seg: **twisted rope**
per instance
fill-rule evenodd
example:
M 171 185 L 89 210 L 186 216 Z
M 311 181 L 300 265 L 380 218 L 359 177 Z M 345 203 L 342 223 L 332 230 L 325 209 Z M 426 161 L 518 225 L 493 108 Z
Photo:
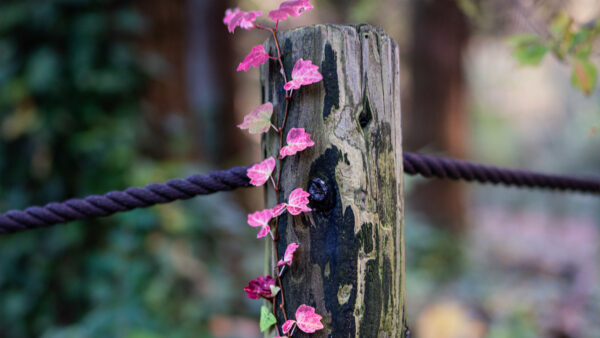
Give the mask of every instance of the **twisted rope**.
M 554 175 L 522 170 L 502 168 L 490 165 L 486 165 L 460 160 L 413 153 L 404 153 L 403 158 L 404 172 L 411 175 L 419 174 L 425 177 L 436 177 L 445 179 L 447 178 L 456 180 L 477 181 L 481 183 L 503 184 L 509 186 L 552 189 L 566 191 L 575 191 L 589 193 L 600 193 L 600 179 L 587 179 L 568 176 Z
M 135 187 L 129 188 L 123 191 L 112 191 L 102 195 L 93 195 L 80 199 L 71 199 L 60 203 L 54 202 L 41 207 L 33 206 L 21 211 L 17 210 L 12 210 L 0 215 L 0 233 L 10 233 L 77 220 L 111 215 L 116 212 L 126 211 L 138 208 L 146 207 L 157 204 L 192 198 L 197 195 L 210 194 L 219 191 L 225 191 L 249 186 L 249 180 L 246 174 L 247 167 L 234 167 L 227 170 L 218 170 L 205 175 L 195 175 L 182 179 L 175 179 L 162 183 L 150 184 L 143 188 Z
M 249 186 L 249 180 L 246 174 L 247 167 L 234 167 L 227 170 L 215 171 L 205 175 L 194 175 L 184 179 L 174 179 L 161 184 L 150 184 L 143 188 L 134 187 L 121 191 L 114 191 L 101 195 L 93 195 L 80 199 L 71 199 L 60 203 L 54 202 L 41 207 L 33 206 L 21 211 L 12 210 L 0 215 L 0 233 L 10 233 L 77 220 L 111 215 L 116 212 L 125 211 L 197 196 Z M 576 191 L 588 193 L 600 193 L 600 179 L 586 179 L 567 176 L 545 174 L 531 171 L 503 168 L 460 160 L 413 153 L 403 153 L 404 172 L 411 175 L 419 174 L 425 177 L 436 177 L 446 179 L 462 180 L 522 187 L 553 189 L 564 191 Z

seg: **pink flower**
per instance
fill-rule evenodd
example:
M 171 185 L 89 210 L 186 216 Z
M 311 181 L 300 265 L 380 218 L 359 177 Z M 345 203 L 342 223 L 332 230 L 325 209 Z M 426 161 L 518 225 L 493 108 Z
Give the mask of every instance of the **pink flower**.
M 268 131 L 271 126 L 271 118 L 273 111 L 273 106 L 271 102 L 266 102 L 253 110 L 245 116 L 243 122 L 236 127 L 243 129 L 247 129 L 251 134 L 262 133 Z
M 303 212 L 309 212 L 312 210 L 308 206 L 309 201 L 308 199 L 309 193 L 304 191 L 302 188 L 297 188 L 290 193 L 286 207 L 289 213 L 293 215 L 298 215 Z
M 284 20 L 288 18 L 288 14 L 290 16 L 297 17 L 306 11 L 314 8 L 309 2 L 309 0 L 292 0 L 281 3 L 279 9 L 270 11 L 268 16 L 274 21 Z
M 275 160 L 272 156 L 263 161 L 255 164 L 247 170 L 247 175 L 250 179 L 250 184 L 256 186 L 260 186 L 264 184 L 268 180 L 272 173 L 275 167 Z
M 275 297 L 273 296 L 271 290 L 271 285 L 275 286 L 275 281 L 272 277 L 267 275 L 268 276 L 261 276 L 256 279 L 249 282 L 248 286 L 244 287 L 244 291 L 247 292 L 248 297 L 252 299 L 258 299 L 260 296 L 267 299 Z
M 322 316 L 315 313 L 315 309 L 312 307 L 304 304 L 299 306 L 295 315 L 297 320 L 289 320 L 284 323 L 282 327 L 284 333 L 291 331 L 295 323 L 299 329 L 306 333 L 313 333 L 318 330 L 323 329 L 324 326 L 321 322 Z
M 304 61 L 301 57 L 296 63 L 292 71 L 292 80 L 288 82 L 284 85 L 284 90 L 296 89 L 300 88 L 302 85 L 306 85 L 318 82 L 322 80 L 322 76 L 318 69 L 319 67 L 315 65 L 309 60 Z
M 238 66 L 237 71 L 243 70 L 244 71 L 248 71 L 252 67 L 257 67 L 265 63 L 269 59 L 269 55 L 266 52 L 263 45 L 258 45 L 253 47 L 251 51 Z
M 270 231 L 269 221 L 273 218 L 273 214 L 271 209 L 264 209 L 266 210 L 258 211 L 248 215 L 248 224 L 253 227 L 261 227 L 257 235 L 257 238 L 261 238 L 267 235 Z
M 292 261 L 293 259 L 293 255 L 296 250 L 299 246 L 297 243 L 290 243 L 287 247 L 285 252 L 284 254 L 284 258 L 280 260 L 277 264 L 278 267 L 285 265 L 291 266 Z
M 235 28 L 240 27 L 247 30 L 253 29 L 255 27 L 254 22 L 256 18 L 262 15 L 262 12 L 258 11 L 245 12 L 240 10 L 238 7 L 234 9 L 227 9 L 223 21 L 227 26 L 230 33 L 234 32 Z
M 286 203 L 280 203 L 271 209 L 273 213 L 273 217 L 276 217 L 281 215 L 286 209 Z
M 288 133 L 286 139 L 287 145 L 280 149 L 280 154 L 281 158 L 292 155 L 296 154 L 296 153 L 314 145 L 314 142 L 310 138 L 311 134 L 305 132 L 304 128 L 292 128 Z

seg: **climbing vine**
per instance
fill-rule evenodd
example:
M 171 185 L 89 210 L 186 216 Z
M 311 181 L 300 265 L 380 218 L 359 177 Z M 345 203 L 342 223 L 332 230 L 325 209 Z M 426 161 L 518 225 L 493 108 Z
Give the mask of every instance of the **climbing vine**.
M 276 159 L 270 157 L 248 169 L 247 174 L 252 185 L 261 186 L 270 181 L 273 189 L 277 194 L 281 189 L 282 162 L 286 156 L 291 156 L 315 144 L 304 128 L 291 128 L 286 136 L 286 146 L 283 142 L 290 103 L 294 92 L 304 86 L 319 82 L 323 78 L 317 67 L 309 60 L 297 59 L 291 73 L 291 79 L 287 78 L 277 34 L 279 22 L 290 17 L 296 17 L 313 8 L 308 0 L 294 0 L 281 3 L 280 7 L 269 12 L 268 16 L 275 23 L 273 28 L 256 23 L 256 19 L 262 16 L 262 12 L 258 11 L 245 12 L 237 8 L 227 10 L 223 20 L 231 34 L 238 27 L 248 30 L 259 29 L 269 32 L 272 36 L 276 47 L 277 56 L 268 55 L 263 45 L 254 46 L 238 67 L 236 71 L 247 71 L 251 68 L 258 67 L 271 59 L 277 61 L 284 80 L 283 87 L 285 94 L 284 117 L 280 126 L 274 126 L 271 121 L 274 108 L 270 101 L 259 106 L 246 115 L 242 123 L 237 126 L 241 129 L 246 129 L 252 134 L 273 132 L 279 134 L 279 155 Z M 286 269 L 291 269 L 295 251 L 302 247 L 300 243 L 289 243 L 283 256 L 279 255 L 277 243 L 279 238 L 278 234 L 279 218 L 286 212 L 295 216 L 311 210 L 308 206 L 310 194 L 301 188 L 295 188 L 289 195 L 286 202 L 248 215 L 248 225 L 259 228 L 257 238 L 265 237 L 271 240 L 277 263 L 273 268 L 273 275 L 260 276 L 250 282 L 244 289 L 250 299 L 265 299 L 273 304 L 271 310 L 266 306 L 261 307 L 260 330 L 265 331 L 275 324 L 279 338 L 292 337 L 296 329 L 309 333 L 313 333 L 323 328 L 322 316 L 316 313 L 313 307 L 303 304 L 297 308 L 294 319 L 289 318 L 285 310 L 285 295 L 282 283 Z M 276 317 L 279 310 L 285 320 L 279 328 Z M 278 295 L 281 300 L 279 308 L 275 305 Z

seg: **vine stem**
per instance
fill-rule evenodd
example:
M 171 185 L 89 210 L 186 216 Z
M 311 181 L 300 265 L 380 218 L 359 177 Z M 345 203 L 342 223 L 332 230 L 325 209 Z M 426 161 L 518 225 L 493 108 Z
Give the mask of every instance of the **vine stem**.
M 279 267 L 277 265 L 277 260 L 279 257 L 278 247 L 279 233 L 279 220 L 280 216 L 277 216 L 275 222 L 274 238 L 272 240 L 274 255 L 275 253 L 274 272 L 277 277 L 278 287 L 280 288 L 281 300 L 280 309 L 286 322 L 288 319 L 285 309 L 285 300 L 284 291 L 281 279 Z M 278 61 L 285 84 L 288 82 L 282 58 L 281 50 L 277 35 L 277 26 L 273 28 L 266 27 L 255 23 L 256 28 L 268 31 L 270 31 L 273 37 L 276 48 Z M 276 130 L 279 134 L 279 149 L 283 148 L 283 136 L 288 116 L 292 92 L 285 91 L 285 100 L 284 117 L 281 126 Z M 272 186 L 277 197 L 281 190 L 282 158 L 278 154 L 277 158 L 278 162 L 278 167 L 276 183 Z M 276 316 L 276 302 L 274 299 L 273 304 L 273 312 Z M 278 333 L 279 331 L 279 327 L 277 327 Z
M 284 133 L 288 115 L 291 97 L 286 90 L 285 99 L 286 101 L 283 121 L 279 129 L 280 140 L 279 149 L 283 148 L 283 135 Z M 282 282 L 281 283 L 280 270 L 275 261 L 275 270 L 281 294 L 281 301 L 280 308 L 284 317 L 284 321 L 288 321 L 285 309 L 285 299 Z M 278 55 L 278 59 L 284 80 L 287 84 L 287 78 L 283 64 L 281 52 L 275 28 L 271 30 L 274 39 Z M 280 185 L 282 170 L 282 160 L 281 156 L 277 156 L 278 162 L 278 171 L 275 191 L 277 195 L 281 190 L 281 183 Z M 279 220 L 280 216 L 277 216 L 275 230 L 275 238 L 273 242 L 275 257 L 278 259 L 279 255 L 277 243 L 279 239 Z

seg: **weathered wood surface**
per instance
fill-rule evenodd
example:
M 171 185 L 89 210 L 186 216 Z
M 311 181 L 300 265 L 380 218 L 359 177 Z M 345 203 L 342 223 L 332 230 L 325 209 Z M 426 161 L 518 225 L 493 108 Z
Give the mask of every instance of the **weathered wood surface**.
M 283 160 L 282 189 L 277 198 L 279 203 L 285 201 L 294 188 L 301 187 L 311 193 L 312 212 L 298 216 L 284 215 L 280 221 L 278 249 L 281 256 L 288 243 L 293 241 L 300 244 L 291 269 L 285 272 L 283 280 L 287 313 L 292 319 L 299 304 L 313 305 L 322 316 L 326 328 L 312 335 L 318 337 L 404 337 L 404 309 L 403 180 L 401 130 L 399 51 L 395 42 L 381 30 L 365 25 L 315 25 L 278 34 L 288 78 L 297 58 L 309 59 L 319 66 L 324 78 L 323 82 L 304 87 L 294 92 L 285 133 L 292 127 L 303 127 L 311 134 L 316 146 Z M 261 68 L 263 100 L 275 104 L 274 125 L 281 125 L 285 103 L 282 77 L 276 61 L 270 61 Z M 274 132 L 263 138 L 263 155 L 276 157 L 280 142 Z M 271 190 L 267 194 L 268 206 L 276 205 L 275 194 Z M 276 55 L 273 39 L 266 41 L 267 50 Z M 300 331 L 293 336 L 303 336 Z

